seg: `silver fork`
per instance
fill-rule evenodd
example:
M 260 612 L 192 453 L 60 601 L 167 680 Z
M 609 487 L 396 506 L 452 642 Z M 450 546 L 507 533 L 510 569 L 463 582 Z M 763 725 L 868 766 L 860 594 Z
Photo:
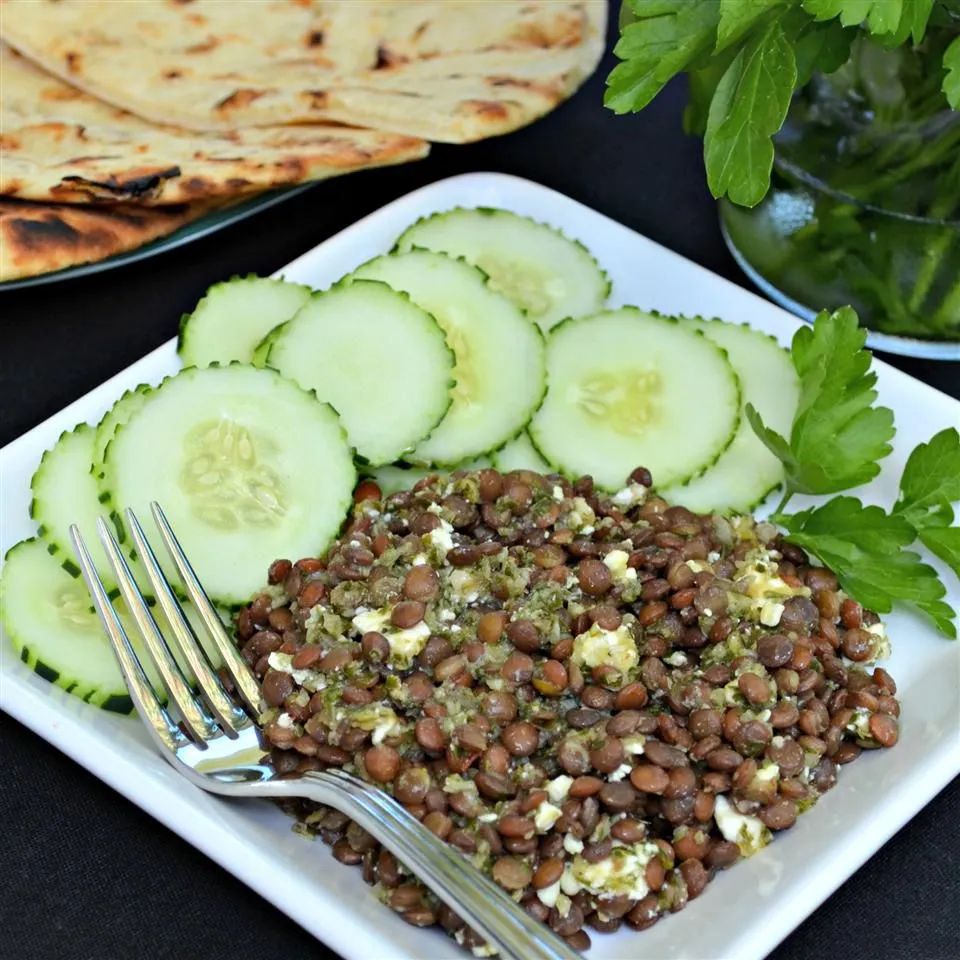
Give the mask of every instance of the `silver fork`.
M 579 955 L 548 928 L 538 923 L 516 902 L 381 790 L 339 769 L 308 773 L 293 779 L 280 779 L 271 765 L 252 718 L 264 708 L 257 680 L 231 641 L 158 504 L 150 504 L 157 529 L 208 634 L 218 650 L 246 709 L 242 709 L 228 695 L 215 672 L 211 669 L 133 511 L 125 510 L 126 523 L 170 630 L 165 635 L 158 626 L 107 523 L 101 517 L 96 527 L 124 600 L 142 636 L 146 650 L 162 680 L 174 711 L 164 706 L 157 697 L 107 595 L 77 526 L 69 529 L 80 567 L 140 718 L 164 758 L 190 782 L 203 790 L 232 797 L 305 798 L 330 806 L 350 817 L 416 874 L 443 901 L 505 957 L 520 960 L 578 960 Z M 175 647 L 190 667 L 201 691 L 198 699 L 170 650 Z

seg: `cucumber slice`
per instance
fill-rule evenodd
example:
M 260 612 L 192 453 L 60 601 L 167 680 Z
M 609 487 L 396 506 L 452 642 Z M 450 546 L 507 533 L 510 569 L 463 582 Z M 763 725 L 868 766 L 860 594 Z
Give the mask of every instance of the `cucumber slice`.
M 374 466 L 389 463 L 411 450 L 439 424 L 451 404 L 454 358 L 437 321 L 408 298 L 380 281 L 360 280 L 316 294 L 274 335 L 266 363 L 329 403 L 338 411 L 359 458 Z
M 42 677 L 93 705 L 122 713 L 130 713 L 132 705 L 114 656 L 97 617 L 82 579 L 71 577 L 50 554 L 44 541 L 33 538 L 17 544 L 8 551 L 0 578 L 0 606 L 4 628 L 21 660 Z
M 226 367 L 190 368 L 168 379 L 148 395 L 141 409 L 119 430 L 107 449 L 105 486 L 109 507 L 118 514 L 132 506 L 145 524 L 150 519 L 149 501 L 160 502 L 209 595 L 227 607 L 244 602 L 262 586 L 267 568 L 276 557 L 318 555 L 336 533 L 351 502 L 356 473 L 343 428 L 333 408 L 272 370 L 234 364 Z
M 93 607 L 83 579 L 69 575 L 50 553 L 45 543 L 36 537 L 17 544 L 8 551 L 0 577 L 0 615 L 5 630 L 22 661 L 42 677 L 86 701 L 107 710 L 124 713 L 132 712 L 132 704 L 114 655 Z M 146 653 L 135 624 L 119 600 L 114 602 L 126 633 L 158 696 L 164 701 L 165 695 L 159 676 Z M 214 668 L 223 663 L 214 643 L 209 640 L 192 605 L 184 604 L 183 609 Z M 178 653 L 177 660 L 189 681 L 194 679 L 185 660 Z M 160 613 L 153 611 L 162 629 L 167 626 Z
M 69 534 L 70 524 L 77 524 L 88 546 L 107 589 L 111 591 L 115 584 L 96 532 L 96 519 L 105 511 L 99 497 L 97 481 L 91 469 L 97 429 L 84 423 L 62 434 L 55 445 L 44 453 L 31 481 L 32 498 L 29 515 L 38 523 L 40 535 L 52 553 L 72 577 L 79 576 L 80 570 L 75 561 Z
M 527 431 L 523 430 L 518 436 L 493 453 L 493 464 L 500 472 L 504 473 L 514 470 L 533 470 L 539 473 L 550 473 L 552 468 L 543 457 L 533 444 Z
M 534 444 L 549 462 L 568 475 L 592 474 L 598 484 L 610 490 L 621 487 L 635 467 L 646 466 L 662 487 L 685 481 L 709 468 L 732 441 L 740 422 L 740 393 L 738 379 L 723 350 L 700 332 L 680 324 L 678 319 L 651 314 L 631 306 L 565 322 L 551 332 L 547 347 L 548 393 L 529 429 Z
M 514 303 L 489 288 L 482 272 L 462 261 L 441 254 L 419 251 L 378 257 L 357 269 L 347 280 L 376 279 L 408 294 L 413 301 L 436 318 L 456 356 L 451 407 L 434 432 L 403 459 L 415 463 L 453 466 L 494 449 L 515 434 L 525 425 L 543 397 L 545 377 L 543 336 Z
M 789 353 L 772 337 L 747 325 L 734 325 L 717 319 L 685 318 L 680 322 L 702 332 L 726 351 L 730 362 L 740 379 L 743 405 L 752 403 L 768 425 L 785 436 L 789 433 L 799 398 L 799 383 Z M 784 473 L 781 462 L 771 454 L 754 433 L 744 414 L 734 440 L 710 469 L 685 485 L 676 485 L 657 491 L 665 498 L 698 512 L 721 511 L 750 512 L 783 481 Z
M 184 366 L 207 366 L 213 363 L 225 364 L 233 361 L 250 362 L 257 346 L 270 330 L 291 317 L 309 298 L 312 291 L 306 286 L 252 275 L 247 277 L 237 277 L 211 286 L 192 312 L 181 319 L 177 350 Z
M 142 405 L 146 394 L 153 388 L 147 384 L 142 384 L 125 392 L 106 413 L 97 426 L 91 460 L 93 473 L 98 482 L 104 477 L 104 457 L 106 449 L 120 425 L 125 424 Z
M 273 328 L 262 338 L 253 351 L 250 362 L 252 366 L 262 367 L 267 365 L 267 360 L 271 346 L 281 330 L 286 326 L 287 322 L 280 324 Z
M 546 332 L 566 317 L 596 313 L 602 308 L 610 291 L 610 282 L 594 258 L 582 244 L 565 236 L 557 229 L 505 210 L 486 208 L 469 209 L 458 208 L 423 218 L 405 231 L 397 241 L 396 250 L 403 252 L 416 248 L 424 248 L 462 258 L 487 273 L 491 287 L 515 302 Z
M 478 470 L 492 465 L 491 460 L 483 456 L 460 464 L 455 467 L 439 471 L 437 469 L 413 465 L 402 462 L 384 465 L 373 468 L 361 467 L 362 476 L 372 479 L 376 482 L 385 496 L 400 491 L 410 489 L 420 480 L 427 476 L 450 472 L 457 469 Z
M 424 477 L 436 474 L 438 470 L 401 463 L 399 464 L 388 464 L 369 469 L 362 468 L 362 476 L 374 480 L 385 497 L 393 493 L 409 489 Z

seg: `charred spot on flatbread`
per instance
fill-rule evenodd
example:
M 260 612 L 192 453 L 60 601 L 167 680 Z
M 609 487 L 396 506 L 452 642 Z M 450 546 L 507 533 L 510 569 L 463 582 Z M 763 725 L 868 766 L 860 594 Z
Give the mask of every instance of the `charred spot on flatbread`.
M 324 109 L 327 105 L 329 99 L 329 95 L 327 91 L 318 89 L 319 90 L 308 90 L 304 91 L 304 96 L 308 102 L 308 108 L 314 110 Z
M 67 175 L 62 178 L 60 192 L 64 192 L 78 187 L 86 190 L 94 197 L 99 196 L 117 199 L 132 200 L 143 199 L 158 193 L 166 180 L 182 176 L 180 166 L 173 166 L 164 169 L 135 172 L 130 176 L 123 178 L 112 177 L 101 180 L 87 178 L 80 175 Z M 59 188 L 54 187 L 52 192 L 57 193 Z M 75 160 L 74 165 L 80 165 L 79 160 Z M 87 160 L 103 159 L 92 157 Z
M 227 112 L 231 110 L 245 108 L 264 95 L 265 91 L 248 88 L 241 88 L 235 90 L 221 100 L 216 105 L 216 110 L 223 112 Z

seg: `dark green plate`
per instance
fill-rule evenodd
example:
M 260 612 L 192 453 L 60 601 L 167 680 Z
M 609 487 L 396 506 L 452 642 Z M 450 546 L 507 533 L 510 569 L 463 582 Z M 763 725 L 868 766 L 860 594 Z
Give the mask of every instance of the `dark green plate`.
M 207 235 L 289 198 L 301 194 L 315 184 L 309 183 L 295 187 L 276 190 L 264 193 L 230 207 L 213 211 L 182 227 L 169 235 L 129 251 L 112 256 L 102 260 L 20 279 L 0 282 L 0 291 L 19 289 L 86 276 L 142 260 L 154 255 L 176 248 Z

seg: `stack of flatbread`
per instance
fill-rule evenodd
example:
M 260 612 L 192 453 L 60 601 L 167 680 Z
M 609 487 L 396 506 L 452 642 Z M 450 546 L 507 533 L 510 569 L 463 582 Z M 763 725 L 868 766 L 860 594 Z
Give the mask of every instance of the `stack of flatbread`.
M 602 52 L 607 0 L 147 0 L 0 0 L 0 279 L 19 278 L 108 257 L 166 235 L 215 208 L 244 200 L 263 191 L 424 157 L 431 141 L 464 143 L 511 131 L 540 117 L 571 95 L 595 68 Z

